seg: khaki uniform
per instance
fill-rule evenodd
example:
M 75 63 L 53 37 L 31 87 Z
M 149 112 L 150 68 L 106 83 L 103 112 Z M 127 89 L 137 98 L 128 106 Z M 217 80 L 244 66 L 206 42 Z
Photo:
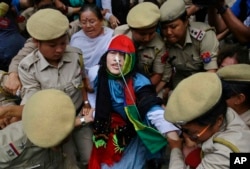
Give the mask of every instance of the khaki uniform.
M 203 143 L 201 149 L 202 147 L 203 157 L 201 162 L 198 166 L 197 169 L 228 169 L 229 167 L 230 162 L 229 161 L 230 155 L 233 151 L 227 146 L 221 143 L 217 143 L 212 139 L 217 138 L 223 139 L 237 147 L 237 149 L 241 152 L 250 152 L 249 139 L 250 141 L 250 131 L 248 127 L 246 125 L 240 118 L 233 110 L 229 108 L 227 112 L 227 122 L 224 123 L 225 129 L 223 128 L 218 132 L 216 133 L 209 139 Z M 188 169 L 189 167 L 190 166 L 185 166 L 183 159 L 182 153 L 180 149 L 174 148 L 171 152 L 171 158 L 169 168 L 174 169 Z
M 36 12 L 38 10 L 33 7 L 30 7 L 26 9 L 20 14 L 20 17 L 22 17 L 22 21 L 20 22 L 18 22 L 18 26 L 21 32 L 25 31 L 26 27 L 27 21 L 30 17 L 30 16 Z
M 241 119 L 245 122 L 248 127 L 250 128 L 250 109 L 248 110 L 242 114 L 240 115 Z
M 21 60 L 29 54 L 34 50 L 36 49 L 36 46 L 31 37 L 25 42 L 24 46 L 17 54 L 12 60 L 9 66 L 9 72 L 17 72 L 18 70 L 18 66 Z M 68 32 L 69 40 L 70 38 L 73 34 L 77 32 L 81 29 L 80 26 L 79 20 L 77 20 L 70 23 L 70 30 L 69 28 Z
M 80 89 L 83 87 L 82 80 L 82 75 L 80 63 L 79 58 L 82 57 L 79 49 L 68 46 L 63 57 L 59 63 L 57 68 L 51 66 L 37 49 L 32 52 L 20 62 L 18 69 L 19 76 L 23 86 L 22 92 L 24 93 L 21 104 L 25 104 L 28 98 L 38 91 L 45 89 L 51 89 L 49 88 L 58 89 L 63 91 L 69 95 L 72 99 L 77 109 L 81 106 L 82 102 L 82 94 Z
M 170 80 L 171 75 L 169 69 L 171 69 L 171 64 L 175 69 L 175 75 L 173 81 L 174 87 L 183 79 L 195 73 L 205 71 L 212 69 L 218 69 L 217 62 L 217 57 L 216 57 L 219 47 L 219 43 L 216 37 L 214 30 L 208 25 L 204 23 L 196 22 L 191 22 L 187 30 L 185 43 L 183 47 L 177 44 L 169 45 L 169 53 L 168 60 L 170 63 L 170 65 L 167 63 L 165 67 L 165 71 L 164 73 L 163 80 L 167 82 Z
M 10 124 L 6 129 L 0 130 L 0 169 L 26 169 L 30 168 L 39 169 L 63 169 L 63 155 L 61 151 L 54 151 L 50 149 L 44 149 L 36 146 L 29 141 L 24 133 L 21 121 Z
M 138 58 L 138 66 L 139 70 L 146 74 L 146 75 L 151 76 L 153 72 L 154 73 L 162 74 L 163 73 L 166 59 L 165 60 L 166 49 L 165 45 L 161 37 L 157 34 L 156 34 L 155 38 L 148 44 L 145 46 L 137 46 L 135 41 L 136 50 Z M 132 33 L 128 25 L 124 25 L 117 27 L 114 32 L 115 35 L 121 34 L 125 34 L 126 35 L 130 38 L 133 39 L 132 37 Z
M 79 49 L 67 46 L 66 50 L 61 61 L 59 63 L 58 68 L 51 66 L 44 58 L 40 52 L 36 49 L 22 60 L 19 65 L 18 70 L 19 76 L 23 86 L 22 91 L 23 95 L 21 104 L 25 104 L 28 98 L 38 91 L 51 88 L 56 89 L 63 91 L 69 95 L 72 99 L 73 103 L 75 104 L 76 110 L 80 110 L 82 106 L 83 99 L 81 90 L 79 90 L 83 87 L 82 78 L 82 66 L 80 63 L 81 52 Z M 79 128 L 73 131 L 74 141 L 77 146 L 77 149 L 81 155 L 81 158 L 84 164 L 87 164 L 92 148 L 92 131 L 91 126 L 87 125 Z M 72 158 L 74 153 L 74 143 L 70 141 L 65 145 L 67 145 L 66 152 L 72 154 Z

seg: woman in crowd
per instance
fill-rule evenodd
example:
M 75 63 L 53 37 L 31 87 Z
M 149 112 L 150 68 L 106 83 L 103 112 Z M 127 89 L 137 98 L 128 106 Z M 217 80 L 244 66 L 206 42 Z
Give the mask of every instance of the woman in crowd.
M 225 67 L 218 70 L 217 73 L 223 80 L 225 85 L 224 89 L 227 97 L 227 102 L 228 106 L 232 108 L 235 112 L 237 112 L 244 122 L 250 127 L 250 65 L 248 64 L 237 64 L 233 65 L 230 65 Z
M 136 72 L 135 67 L 135 48 L 131 39 L 124 35 L 118 35 L 113 38 L 109 45 L 108 50 L 102 57 L 98 66 L 93 67 L 90 72 L 89 76 L 94 85 L 96 97 L 94 127 L 94 146 L 89 164 L 89 168 L 103 168 L 119 168 L 142 169 L 145 165 L 147 159 L 157 154 L 166 144 L 166 137 L 169 136 L 175 139 L 179 138 L 175 131 L 177 128 L 170 123 L 164 120 L 163 115 L 164 111 L 161 105 L 161 99 L 157 97 L 154 88 L 149 79 L 141 74 Z
M 86 73 L 88 73 L 88 69 L 98 63 L 101 57 L 107 49 L 108 43 L 110 40 L 113 34 L 113 30 L 103 25 L 103 23 L 104 19 L 100 9 L 95 5 L 93 4 L 87 4 L 82 7 L 82 8 L 80 12 L 80 16 L 79 20 L 82 28 L 83 29 L 79 31 L 72 35 L 70 42 L 70 46 L 76 47 L 82 50 L 85 70 Z M 89 91 L 91 91 L 91 89 L 87 86 L 86 86 Z
M 182 130 L 183 136 L 187 137 L 197 144 L 201 146 L 201 151 L 202 159 L 196 168 L 199 169 L 205 168 L 222 169 L 229 169 L 230 160 L 230 153 L 250 152 L 249 142 L 250 136 L 250 131 L 249 129 L 236 113 L 236 112 L 229 108 L 227 108 L 226 99 L 223 92 L 223 84 L 216 73 L 205 72 L 203 73 L 198 73 L 187 78 L 181 81 L 173 91 L 166 106 L 165 114 L 165 119 L 172 122 Z M 171 148 L 170 163 L 169 169 L 190 168 L 185 164 L 182 152 L 182 146 L 183 144 L 181 140 L 176 141 L 168 139 Z M 196 158 L 200 158 L 199 154 Z

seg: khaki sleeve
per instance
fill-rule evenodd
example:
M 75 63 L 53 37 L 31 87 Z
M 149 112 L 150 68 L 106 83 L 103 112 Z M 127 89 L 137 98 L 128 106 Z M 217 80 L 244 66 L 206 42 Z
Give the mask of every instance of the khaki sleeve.
M 33 38 L 29 38 L 25 43 L 23 48 L 20 50 L 19 51 L 17 54 L 12 60 L 9 66 L 9 72 L 18 72 L 18 66 L 21 60 L 29 54 L 35 49 L 36 49 L 36 46 L 32 39 Z
M 36 92 L 41 90 L 41 86 L 39 82 L 36 80 L 35 75 L 35 71 L 30 68 L 26 68 L 25 64 L 24 64 L 21 62 L 18 68 L 18 72 L 20 80 L 22 84 L 22 100 L 20 104 L 23 105 L 24 105 L 29 98 Z
M 218 68 L 217 61 L 217 55 L 219 48 L 219 41 L 217 40 L 215 32 L 212 30 L 210 30 L 206 32 L 206 34 L 200 44 L 200 57 L 205 54 L 205 53 L 210 55 L 211 59 L 211 61 L 207 63 L 204 63 L 204 68 L 205 70 L 216 69 Z
M 183 157 L 182 152 L 179 148 L 175 148 L 171 150 L 170 158 L 169 169 L 188 169 L 189 167 L 185 165 L 185 163 Z
M 156 73 L 163 74 L 164 70 L 164 68 L 166 61 L 164 57 L 165 57 L 167 50 L 165 46 L 161 46 L 163 47 L 159 49 L 160 48 L 156 48 L 155 51 L 155 55 L 156 53 L 155 58 L 153 64 L 153 72 Z

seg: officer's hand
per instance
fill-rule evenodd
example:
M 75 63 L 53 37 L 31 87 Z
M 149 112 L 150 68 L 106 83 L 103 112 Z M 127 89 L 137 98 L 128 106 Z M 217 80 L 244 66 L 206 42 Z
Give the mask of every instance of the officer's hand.
M 22 86 L 18 76 L 18 73 L 16 72 L 11 72 L 8 76 L 7 80 L 4 83 L 4 89 L 8 92 L 14 95 L 16 95 L 20 96 L 20 90 Z
M 0 129 L 2 129 L 6 127 L 6 126 L 10 124 L 10 121 L 11 117 L 3 117 L 5 118 L 1 118 L 0 121 Z
M 86 124 L 87 123 L 89 123 L 94 121 L 94 117 L 93 112 L 94 114 L 95 109 L 91 109 L 93 108 L 89 109 L 88 114 L 87 112 L 84 116 Z
M 171 149 L 176 148 L 182 149 L 183 141 L 183 139 L 181 138 L 172 138 L 168 136 L 167 138 L 169 145 Z
M 7 117 L 5 116 L 9 113 L 8 112 L 5 106 L 0 106 L 0 118 L 2 118 Z

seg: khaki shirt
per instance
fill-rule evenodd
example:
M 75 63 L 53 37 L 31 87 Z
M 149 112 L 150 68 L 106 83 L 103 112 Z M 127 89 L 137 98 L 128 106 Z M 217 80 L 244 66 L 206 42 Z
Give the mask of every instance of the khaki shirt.
M 68 94 L 71 98 L 77 109 L 79 108 L 83 101 L 82 96 L 82 92 L 81 88 L 83 87 L 82 78 L 82 67 L 80 63 L 81 52 L 79 49 L 67 46 L 66 50 L 62 58 L 57 67 L 50 65 L 43 56 L 37 49 L 31 53 L 20 62 L 18 69 L 19 76 L 23 86 L 22 91 L 22 100 L 21 104 L 25 104 L 28 98 L 38 91 L 45 89 L 51 89 L 49 88 L 57 89 L 63 91 Z
M 250 152 L 249 139 L 250 141 L 250 130 L 238 115 L 232 109 L 228 108 L 226 116 L 226 121 L 221 129 L 210 138 L 202 144 L 201 149 L 202 147 L 203 157 L 201 162 L 196 169 L 229 169 L 230 159 L 230 155 L 233 151 L 227 146 L 220 143 L 217 143 L 213 141 L 214 138 L 218 138 L 223 139 L 229 142 L 238 148 L 240 152 Z M 171 152 L 170 159 L 170 163 L 169 168 L 174 169 L 187 169 L 190 167 L 185 165 L 182 154 L 181 150 L 175 147 Z
M 242 114 L 240 115 L 241 119 L 245 122 L 248 127 L 250 128 L 250 109 L 248 110 Z
M 44 149 L 36 146 L 29 141 L 24 133 L 22 125 L 22 121 L 19 121 L 7 126 L 7 127 L 0 131 L 0 169 L 28 169 L 32 168 L 37 169 L 62 169 L 63 159 L 63 154 L 59 151 L 53 151 L 50 149 Z
M 136 43 L 137 42 L 134 42 L 136 47 L 137 56 L 139 57 L 138 62 L 138 66 L 139 70 L 149 76 L 151 76 L 153 72 L 154 73 L 162 74 L 163 73 L 166 60 L 165 58 L 166 48 L 164 42 L 160 36 L 156 33 L 156 35 L 152 41 L 145 46 L 140 46 L 142 45 L 137 46 Z M 116 35 L 120 34 L 124 34 L 128 36 L 129 38 L 133 39 L 132 37 L 132 33 L 128 25 L 123 25 L 118 27 L 114 30 L 114 34 Z
M 182 46 L 178 44 L 170 45 L 167 44 L 169 48 L 169 52 L 168 61 L 171 63 L 166 64 L 164 73 L 163 78 L 164 81 L 168 82 L 170 77 L 169 72 L 170 67 L 169 64 L 173 66 L 175 69 L 175 74 L 173 80 L 174 87 L 182 80 L 187 77 L 195 73 L 200 72 L 206 71 L 212 69 L 218 69 L 217 62 L 217 53 L 219 49 L 219 43 L 216 37 L 214 30 L 208 25 L 204 23 L 196 22 L 190 22 L 189 26 L 186 33 L 186 37 L 184 45 Z

